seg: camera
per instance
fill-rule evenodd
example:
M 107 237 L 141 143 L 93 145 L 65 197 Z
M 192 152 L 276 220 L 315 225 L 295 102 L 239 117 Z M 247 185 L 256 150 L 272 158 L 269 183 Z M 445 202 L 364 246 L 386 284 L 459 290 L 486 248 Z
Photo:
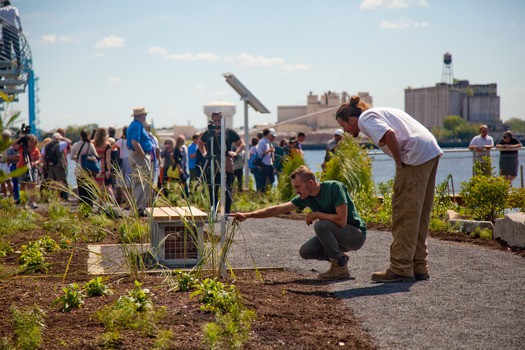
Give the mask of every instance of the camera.
M 214 133 L 216 128 L 212 120 L 210 120 L 207 127 L 208 128 L 208 132 L 211 133 L 213 132 Z
M 23 123 L 20 129 L 20 133 L 23 134 L 30 134 L 31 130 L 31 126 L 29 125 L 25 125 L 27 124 Z
M 31 130 L 31 126 L 24 123 L 23 123 L 21 127 L 15 136 L 15 137 L 19 137 L 19 140 L 16 142 L 21 145 L 22 145 L 24 151 L 27 150 L 28 142 L 28 140 L 27 135 L 30 134 Z

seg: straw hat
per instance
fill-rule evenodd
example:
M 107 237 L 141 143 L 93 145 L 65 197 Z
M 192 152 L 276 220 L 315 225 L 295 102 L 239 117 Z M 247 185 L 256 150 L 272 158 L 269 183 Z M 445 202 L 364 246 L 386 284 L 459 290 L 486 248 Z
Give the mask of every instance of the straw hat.
M 132 117 L 143 116 L 147 115 L 148 113 L 145 109 L 145 107 L 135 107 L 137 108 L 133 108 L 133 114 L 131 115 Z

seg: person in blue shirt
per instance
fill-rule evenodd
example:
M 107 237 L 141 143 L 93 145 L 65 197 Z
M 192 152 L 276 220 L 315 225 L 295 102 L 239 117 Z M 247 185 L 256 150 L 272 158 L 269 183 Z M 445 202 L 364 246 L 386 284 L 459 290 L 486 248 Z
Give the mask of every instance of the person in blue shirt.
M 197 164 L 197 156 L 198 144 L 200 139 L 200 135 L 195 133 L 192 137 L 192 142 L 188 147 L 188 168 L 190 176 L 190 181 L 196 180 L 199 176 L 198 169 L 196 168 Z
M 318 280 L 337 280 L 351 277 L 347 265 L 350 257 L 346 252 L 359 250 L 364 244 L 366 239 L 366 227 L 364 222 L 360 217 L 345 185 L 337 181 L 330 181 L 318 182 L 312 170 L 305 166 L 301 166 L 292 172 L 290 176 L 292 185 L 297 195 L 288 202 L 247 213 L 237 213 L 233 216 L 236 222 L 241 222 L 249 218 L 267 218 L 309 207 L 312 211 L 306 215 L 306 224 L 314 226 L 315 236 L 302 245 L 299 252 L 302 258 L 307 259 L 326 260 L 330 262 L 330 267 L 328 271 L 319 275 Z
M 134 119 L 127 129 L 127 145 L 129 149 L 129 158 L 131 166 L 132 189 L 136 204 L 137 211 L 139 216 L 146 216 L 145 210 L 146 206 L 150 204 L 152 187 L 152 175 L 151 152 L 153 149 L 153 145 L 149 136 L 144 126 L 147 114 L 145 107 L 138 107 L 133 109 L 133 114 L 131 115 Z

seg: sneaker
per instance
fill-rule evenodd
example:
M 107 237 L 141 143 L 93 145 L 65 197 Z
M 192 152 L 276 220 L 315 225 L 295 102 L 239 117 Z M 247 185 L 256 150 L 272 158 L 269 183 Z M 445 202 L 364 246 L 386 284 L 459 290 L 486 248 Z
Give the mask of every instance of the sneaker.
M 139 217 L 147 217 L 147 214 L 145 210 L 143 209 L 138 209 L 138 213 Z
M 428 280 L 430 279 L 430 275 L 427 273 L 420 273 L 418 274 L 414 274 L 414 277 L 416 281 L 423 281 Z
M 415 281 L 415 277 L 411 276 L 405 276 L 399 275 L 387 269 L 386 271 L 376 272 L 373 273 L 371 279 L 375 282 L 382 283 L 403 282 L 411 282 Z

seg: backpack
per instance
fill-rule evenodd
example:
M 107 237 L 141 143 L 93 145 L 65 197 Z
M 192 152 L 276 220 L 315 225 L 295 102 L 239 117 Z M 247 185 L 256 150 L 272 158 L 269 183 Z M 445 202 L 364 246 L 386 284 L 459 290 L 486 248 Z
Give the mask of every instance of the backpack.
M 58 140 L 52 140 L 52 141 L 48 143 L 45 147 L 45 156 L 44 154 L 45 165 L 50 166 L 55 166 L 60 165 L 63 163 L 61 161 L 63 154 L 60 150 L 60 141 Z

